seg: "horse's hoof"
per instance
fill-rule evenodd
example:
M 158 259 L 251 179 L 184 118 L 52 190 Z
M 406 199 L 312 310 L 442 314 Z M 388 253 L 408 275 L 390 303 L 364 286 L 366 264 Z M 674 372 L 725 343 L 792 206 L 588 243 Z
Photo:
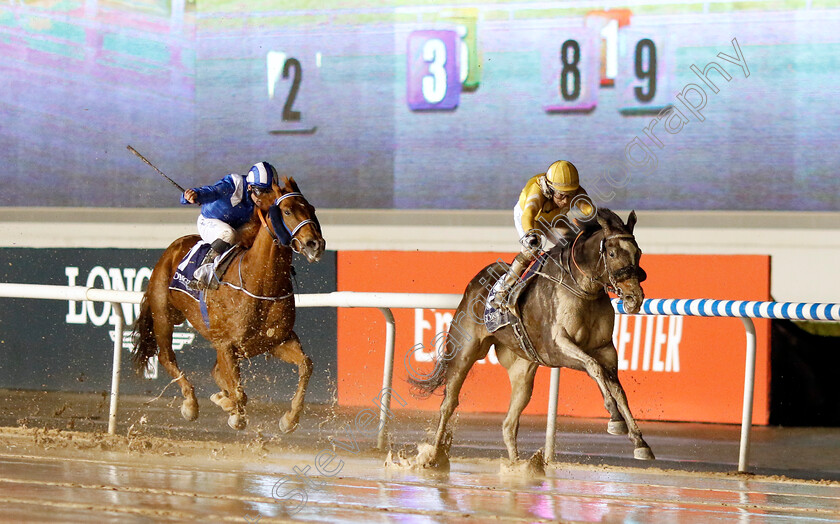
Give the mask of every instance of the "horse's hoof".
M 538 450 L 529 460 L 507 460 L 503 459 L 500 468 L 500 474 L 505 475 L 523 476 L 529 478 L 545 476 L 545 460 L 542 450 Z
M 185 420 L 192 421 L 196 420 L 198 418 L 199 410 L 198 404 L 196 400 L 192 399 L 188 399 L 183 401 L 181 408 L 181 412 L 182 416 Z
M 628 428 L 626 422 L 622 420 L 609 420 L 607 428 L 607 432 L 612 435 L 626 435 L 628 432 Z
M 247 425 L 247 420 L 245 416 L 238 413 L 234 413 L 229 416 L 228 420 L 228 424 L 232 429 L 239 430 L 243 430 Z
M 443 444 L 437 448 L 429 443 L 422 443 L 418 445 L 418 450 L 417 454 L 410 462 L 413 469 L 422 470 L 431 469 L 429 470 L 447 471 L 450 469 L 449 452 L 449 447 Z
M 635 448 L 634 453 L 634 458 L 640 460 L 653 460 L 655 459 L 654 455 L 649 447 L 638 447 L 640 448 Z
M 236 407 L 235 403 L 226 393 L 222 392 L 218 392 L 210 395 L 210 400 L 215 404 L 220 407 L 227 412 L 233 411 Z
M 287 434 L 292 432 L 296 430 L 298 426 L 297 422 L 293 424 L 290 422 L 290 418 L 285 415 L 279 420 L 279 426 L 282 433 Z

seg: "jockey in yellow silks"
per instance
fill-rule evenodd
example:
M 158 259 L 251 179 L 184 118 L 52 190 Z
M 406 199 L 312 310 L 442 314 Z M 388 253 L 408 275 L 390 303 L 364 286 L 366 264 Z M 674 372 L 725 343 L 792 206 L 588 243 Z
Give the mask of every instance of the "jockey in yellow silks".
M 521 253 L 515 257 L 505 278 L 502 288 L 497 291 L 494 302 L 497 307 L 505 306 L 509 292 L 536 256 L 544 238 L 555 244 L 567 245 L 579 229 L 573 222 L 577 220 L 587 220 L 593 218 L 596 210 L 584 188 L 580 186 L 577 168 L 571 162 L 560 160 L 551 164 L 546 172 L 530 178 L 521 192 L 518 203 L 514 208 L 514 221 L 523 248 Z

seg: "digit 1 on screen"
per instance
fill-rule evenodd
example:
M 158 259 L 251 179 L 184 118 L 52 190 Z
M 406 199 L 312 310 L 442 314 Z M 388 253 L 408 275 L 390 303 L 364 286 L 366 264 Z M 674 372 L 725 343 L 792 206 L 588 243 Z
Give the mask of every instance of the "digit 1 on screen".
M 598 66 L 599 62 L 597 42 L 597 32 L 588 28 L 573 28 L 555 32 L 555 37 L 550 38 L 541 50 L 541 66 L 544 96 L 543 109 L 547 112 L 567 112 L 592 110 L 597 104 L 599 79 Z
M 632 30 L 628 28 L 621 31 L 619 41 L 619 73 L 617 82 L 619 109 L 624 114 L 657 112 L 673 102 L 672 84 L 674 73 L 673 49 L 668 44 L 667 37 L 663 32 Z
M 313 134 L 318 128 L 313 122 L 312 97 L 317 90 L 318 69 L 320 65 L 321 53 L 315 53 L 314 59 L 306 54 L 294 55 L 279 51 L 269 51 L 266 56 L 267 86 L 267 94 L 271 108 L 271 121 L 269 134 Z
M 480 84 L 481 74 L 481 55 L 478 48 L 477 28 L 478 8 L 455 8 L 446 10 L 439 14 L 439 21 L 456 24 L 456 30 L 460 39 L 460 47 L 458 57 L 460 68 L 460 79 L 462 86 L 462 92 L 471 92 L 476 90 Z
M 600 86 L 613 87 L 618 74 L 618 38 L 620 29 L 629 25 L 632 13 L 627 9 L 615 9 L 604 11 L 591 11 L 585 15 L 585 26 L 598 31 L 600 38 L 599 46 L 600 64 Z
M 458 52 L 461 41 L 455 30 L 421 30 L 410 33 L 408 37 L 407 62 L 407 104 L 412 111 L 429 110 L 453 110 L 458 106 L 461 90 L 460 69 L 458 59 Z

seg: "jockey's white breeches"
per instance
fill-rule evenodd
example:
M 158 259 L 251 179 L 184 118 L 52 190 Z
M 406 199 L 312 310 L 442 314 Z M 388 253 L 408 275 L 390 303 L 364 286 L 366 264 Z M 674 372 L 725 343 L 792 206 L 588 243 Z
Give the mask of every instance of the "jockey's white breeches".
M 522 219 L 523 211 L 521 207 L 517 204 L 514 208 L 514 222 L 520 239 L 525 236 L 526 233 L 523 228 L 522 223 Z
M 200 214 L 197 221 L 197 227 L 199 234 L 204 241 L 210 243 L 218 239 L 220 239 L 231 245 L 236 244 L 236 230 L 222 220 L 207 218 Z

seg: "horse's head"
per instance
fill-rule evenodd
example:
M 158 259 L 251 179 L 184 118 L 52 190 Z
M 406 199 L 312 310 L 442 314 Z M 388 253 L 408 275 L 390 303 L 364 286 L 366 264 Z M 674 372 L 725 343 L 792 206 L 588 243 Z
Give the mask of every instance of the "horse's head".
M 252 198 L 259 209 L 270 217 L 270 230 L 275 239 L 288 246 L 294 251 L 304 255 L 310 263 L 319 261 L 325 249 L 325 241 L 322 236 L 320 225 L 315 213 L 315 209 L 305 198 L 293 178 L 283 177 L 281 186 L 274 182 L 270 191 L 252 192 Z
M 610 285 L 623 302 L 625 310 L 629 313 L 636 313 L 641 309 L 644 293 L 640 283 L 646 279 L 646 272 L 638 265 L 642 252 L 636 242 L 633 231 L 637 219 L 635 212 L 631 211 L 626 224 L 615 214 L 608 210 L 601 209 L 597 216 L 597 220 L 604 232 L 604 238 L 601 243 L 601 256 L 605 260 L 606 270 Z

